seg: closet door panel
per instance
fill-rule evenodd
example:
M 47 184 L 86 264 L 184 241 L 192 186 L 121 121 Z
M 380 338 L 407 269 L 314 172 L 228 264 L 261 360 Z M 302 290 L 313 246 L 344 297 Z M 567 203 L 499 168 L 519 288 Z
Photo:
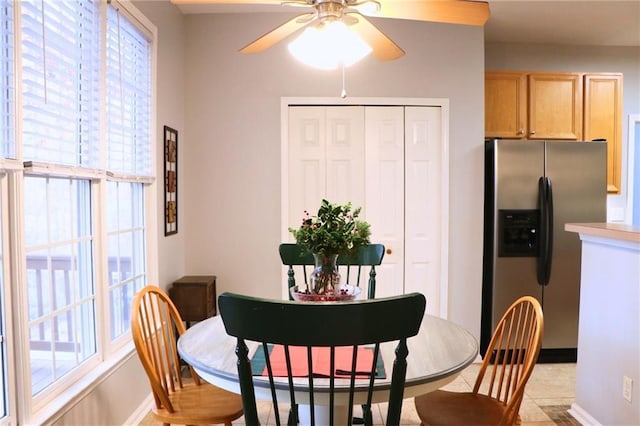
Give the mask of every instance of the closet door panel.
M 382 265 L 378 268 L 376 297 L 396 295 L 404 293 L 404 141 L 404 108 L 400 106 L 396 107 L 372 107 L 365 107 L 366 169 L 366 219 L 371 225 L 373 242 L 384 244 L 387 250 Z
M 290 227 L 298 227 L 305 210 L 313 213 L 318 211 L 322 198 L 326 196 L 326 107 L 289 107 L 289 174 L 288 178 L 289 186 L 289 209 Z
M 448 170 L 442 126 L 442 108 L 427 106 L 318 106 L 289 107 L 287 172 L 288 226 L 297 226 L 305 210 L 315 214 L 323 197 L 335 203 L 351 202 L 356 207 L 363 206 L 362 217 L 370 223 L 372 232 L 371 242 L 385 244 L 386 251 L 383 263 L 377 270 L 377 298 L 417 291 L 427 295 L 429 314 L 446 316 L 447 298 L 447 222 L 446 208 L 448 197 L 445 188 Z
M 364 110 L 364 106 L 345 106 L 341 107 L 326 107 L 326 177 L 327 187 L 326 196 L 331 202 L 343 204 L 351 201 L 354 207 L 364 206 L 365 200 L 365 168 Z
M 406 107 L 405 112 L 405 245 L 405 292 L 417 291 L 425 294 L 427 301 L 427 312 L 433 315 L 440 315 L 441 287 L 441 255 L 439 249 L 441 245 L 441 206 L 440 202 L 442 185 L 441 178 L 441 112 L 439 107 Z

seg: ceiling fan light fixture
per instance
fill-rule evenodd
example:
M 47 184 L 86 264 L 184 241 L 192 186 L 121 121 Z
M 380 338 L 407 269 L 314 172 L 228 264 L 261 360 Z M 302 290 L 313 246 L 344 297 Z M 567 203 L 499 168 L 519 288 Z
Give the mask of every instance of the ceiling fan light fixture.
M 309 66 L 316 68 L 327 70 L 335 69 L 342 64 L 347 67 L 362 59 L 372 51 L 371 47 L 352 31 L 340 20 L 332 20 L 305 29 L 301 35 L 289 44 L 288 48 L 290 52 L 296 59 Z

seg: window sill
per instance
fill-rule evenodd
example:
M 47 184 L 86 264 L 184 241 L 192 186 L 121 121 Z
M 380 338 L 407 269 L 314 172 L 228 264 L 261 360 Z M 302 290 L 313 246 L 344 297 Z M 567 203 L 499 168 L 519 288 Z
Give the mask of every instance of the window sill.
M 52 424 L 56 422 L 78 403 L 95 389 L 122 365 L 136 355 L 135 348 L 133 342 L 129 342 L 109 358 L 109 360 L 103 362 L 92 371 L 67 389 L 62 392 L 45 406 L 36 412 L 27 420 L 23 420 L 25 424 Z

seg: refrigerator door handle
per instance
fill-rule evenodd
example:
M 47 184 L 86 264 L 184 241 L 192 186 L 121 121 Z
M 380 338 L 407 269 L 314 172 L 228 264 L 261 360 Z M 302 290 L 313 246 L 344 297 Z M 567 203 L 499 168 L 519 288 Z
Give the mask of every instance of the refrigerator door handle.
M 547 228 L 546 224 L 547 220 L 547 211 L 546 206 L 547 200 L 546 191 L 547 193 L 546 177 L 540 177 L 538 183 L 538 206 L 540 213 L 539 223 L 538 242 L 539 246 L 536 267 L 536 277 L 539 285 L 546 285 L 545 279 L 546 275 L 547 249 L 546 250 L 548 236 L 547 235 Z
M 546 194 L 546 232 L 546 250 L 545 273 L 544 285 L 549 285 L 552 266 L 554 235 L 554 210 L 552 184 L 551 179 L 547 177 L 545 178 Z

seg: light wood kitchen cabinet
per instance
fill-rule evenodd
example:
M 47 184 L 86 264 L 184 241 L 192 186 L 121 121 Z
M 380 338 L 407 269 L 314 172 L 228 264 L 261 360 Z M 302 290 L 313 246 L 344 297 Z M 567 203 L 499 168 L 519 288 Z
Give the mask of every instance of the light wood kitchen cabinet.
M 485 136 L 512 139 L 525 138 L 527 129 L 527 74 L 516 72 L 486 72 L 485 77 Z
M 577 140 L 582 139 L 582 77 L 580 73 L 541 73 L 486 71 L 485 76 L 485 137 L 529 139 L 558 139 Z
M 622 75 L 615 73 L 601 73 L 596 74 L 585 74 L 584 79 L 584 140 L 607 139 L 607 180 L 609 193 L 619 193 L 621 184 L 621 155 L 622 121 Z
M 485 138 L 524 139 L 581 140 L 607 139 L 607 180 L 609 193 L 619 193 L 621 184 L 622 90 L 622 73 L 558 72 L 507 71 L 486 71 L 485 76 Z
M 528 139 L 549 139 L 582 140 L 582 79 L 580 73 L 533 73 L 528 75 Z

